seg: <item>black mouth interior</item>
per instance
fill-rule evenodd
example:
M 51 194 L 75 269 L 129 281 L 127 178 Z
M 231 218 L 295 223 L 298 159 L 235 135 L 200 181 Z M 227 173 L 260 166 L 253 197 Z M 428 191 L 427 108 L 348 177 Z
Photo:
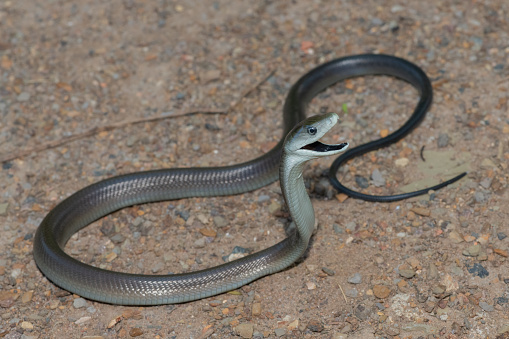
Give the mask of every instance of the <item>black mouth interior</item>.
M 348 143 L 344 143 L 332 145 L 324 144 L 318 141 L 316 141 L 312 143 L 304 146 L 300 149 L 304 149 L 311 150 L 317 152 L 326 152 L 331 151 L 340 150 L 348 146 Z

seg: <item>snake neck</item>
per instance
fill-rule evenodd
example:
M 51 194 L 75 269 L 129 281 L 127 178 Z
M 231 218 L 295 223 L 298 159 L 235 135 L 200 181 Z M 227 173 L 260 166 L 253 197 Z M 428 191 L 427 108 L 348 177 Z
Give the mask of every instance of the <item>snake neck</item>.
M 281 184 L 283 195 L 288 207 L 294 223 L 297 229 L 299 237 L 306 248 L 313 231 L 315 223 L 315 217 L 314 210 L 304 184 L 303 175 L 302 171 L 305 164 L 309 159 L 302 159 L 301 157 L 284 152 L 281 159 L 280 176 Z

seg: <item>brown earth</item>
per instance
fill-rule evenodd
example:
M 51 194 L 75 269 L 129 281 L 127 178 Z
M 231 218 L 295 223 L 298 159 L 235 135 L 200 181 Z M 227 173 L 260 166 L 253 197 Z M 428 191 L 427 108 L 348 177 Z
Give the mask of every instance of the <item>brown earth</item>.
M 505 338 L 509 336 L 509 302 L 507 194 L 509 147 L 509 3 L 504 0 L 470 1 L 234 1 L 56 1 L 21 0 L 0 2 L 0 154 L 19 155 L 25 150 L 112 123 L 200 109 L 228 111 L 224 114 L 191 115 L 117 128 L 4 162 L 0 171 L 0 311 L 0 337 L 9 338 L 203 338 L 207 337 L 430 338 Z M 433 80 L 435 103 L 420 127 L 398 144 L 354 160 L 342 169 L 339 176 L 350 188 L 359 189 L 355 177 L 367 179 L 370 185 L 362 191 L 373 194 L 389 194 L 426 186 L 468 169 L 469 175 L 451 187 L 400 203 L 371 203 L 350 199 L 340 202 L 323 180 L 332 158 L 310 164 L 305 172 L 319 224 L 307 257 L 296 265 L 230 293 L 184 304 L 152 307 L 124 307 L 83 300 L 56 287 L 40 274 L 32 257 L 33 236 L 40 221 L 59 201 L 89 184 L 113 175 L 157 168 L 236 164 L 266 152 L 281 136 L 282 104 L 291 84 L 316 65 L 338 57 L 366 52 L 394 54 L 420 65 Z M 287 219 L 278 182 L 256 191 L 233 197 L 184 200 L 132 207 L 103 219 L 74 236 L 68 245 L 68 252 L 85 261 L 110 269 L 149 274 L 188 271 L 216 265 L 237 246 L 259 251 L 283 238 Z M 409 84 L 387 77 L 365 77 L 339 83 L 316 97 L 308 112 L 343 111 L 342 123 L 329 138 L 357 145 L 394 130 L 407 119 L 419 97 Z M 378 188 L 369 177 L 378 169 L 386 183 Z

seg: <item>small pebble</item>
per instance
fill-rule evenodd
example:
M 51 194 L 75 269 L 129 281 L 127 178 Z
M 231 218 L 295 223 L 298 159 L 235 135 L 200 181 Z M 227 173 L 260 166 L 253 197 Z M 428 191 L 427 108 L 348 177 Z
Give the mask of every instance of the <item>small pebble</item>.
M 365 178 L 361 176 L 356 175 L 355 177 L 355 181 L 356 183 L 359 187 L 364 189 L 369 187 L 369 181 Z
M 311 319 L 307 325 L 307 329 L 308 329 L 313 332 L 321 332 L 324 330 L 324 326 L 323 325 L 319 320 L 313 319 L 312 321 Z
M 275 335 L 278 337 L 280 337 L 286 334 L 286 330 L 283 328 L 278 328 L 274 330 Z
M 335 275 L 335 271 L 332 270 L 326 267 L 322 267 L 322 271 L 328 275 L 330 276 L 334 276 Z
M 505 233 L 501 232 L 500 232 L 496 234 L 498 235 L 497 236 L 499 240 L 502 240 L 506 238 L 507 236 Z
M 215 216 L 213 219 L 214 224 L 217 228 L 221 228 L 227 226 L 228 224 L 228 222 L 224 217 L 220 216 Z
M 30 94 L 27 92 L 22 92 L 18 95 L 17 100 L 17 101 L 21 102 L 25 102 L 29 100 L 30 98 Z
M 468 256 L 475 257 L 479 256 L 479 255 L 481 251 L 481 246 L 478 244 L 470 246 L 468 248 L 463 251 L 463 255 Z
M 359 273 L 355 273 L 354 275 L 347 279 L 348 283 L 355 284 L 360 284 L 362 281 L 362 275 Z
M 358 290 L 355 288 L 350 288 L 352 289 L 348 289 L 345 291 L 345 295 L 348 297 L 353 298 L 357 298 L 358 296 Z
M 442 133 L 440 133 L 438 138 L 437 141 L 437 146 L 440 148 L 447 147 L 449 143 L 449 138 L 448 134 Z
M 252 308 L 252 313 L 251 311 L 252 316 L 259 316 L 261 313 L 261 303 L 253 303 Z
M 384 187 L 386 183 L 381 173 L 378 169 L 376 169 L 372 172 L 371 177 L 373 184 L 377 187 Z
M 75 300 L 74 298 L 73 304 L 74 308 L 82 308 L 87 306 L 87 301 L 85 299 L 81 298 L 76 298 Z
M 489 312 L 493 312 L 495 310 L 493 306 L 483 301 L 481 301 L 480 300 L 479 305 L 484 311 Z
M 412 269 L 410 268 L 406 268 L 408 269 L 399 269 L 399 275 L 405 278 L 409 279 L 414 277 L 416 272 Z
M 129 335 L 132 337 L 135 337 L 143 335 L 145 333 L 139 328 L 135 328 L 137 327 L 133 328 L 129 331 Z
M 270 196 L 266 195 L 260 195 L 258 198 L 258 202 L 261 203 L 269 200 L 270 198 Z
M 239 324 L 236 328 L 236 330 L 240 337 L 245 338 L 252 338 L 254 329 L 254 324 L 250 323 L 242 323 L 244 324 Z
M 387 287 L 383 285 L 375 285 L 373 288 L 373 292 L 376 297 L 380 299 L 384 299 L 388 297 L 390 293 L 390 289 Z
M 474 275 L 475 276 L 479 276 L 480 278 L 484 278 L 488 276 L 489 276 L 489 272 L 480 264 L 478 263 L 474 263 L 472 267 L 468 267 L 467 265 L 468 272 Z

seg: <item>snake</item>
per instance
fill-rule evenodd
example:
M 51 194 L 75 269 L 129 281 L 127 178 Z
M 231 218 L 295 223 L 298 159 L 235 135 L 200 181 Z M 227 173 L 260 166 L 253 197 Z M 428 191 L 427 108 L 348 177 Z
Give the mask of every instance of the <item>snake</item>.
M 280 271 L 294 263 L 304 252 L 307 247 L 315 217 L 313 209 L 303 183 L 302 174 L 303 164 L 313 158 L 336 154 L 347 149 L 348 144 L 327 145 L 318 141 L 337 121 L 338 117 L 334 114 L 321 115 L 306 119 L 306 109 L 310 101 L 319 93 L 336 82 L 349 78 L 368 75 L 386 75 L 396 77 L 409 83 L 419 90 L 420 99 L 408 123 L 378 143 L 370 143 L 370 149 L 396 141 L 403 137 L 422 120 L 430 104 L 432 89 L 426 74 L 415 64 L 394 56 L 378 54 L 361 54 L 336 59 L 318 66 L 303 76 L 291 87 L 283 107 L 283 138 L 268 152 L 252 160 L 234 165 L 219 167 L 199 167 L 162 169 L 131 173 L 108 178 L 81 189 L 60 202 L 48 213 L 39 226 L 34 237 L 33 254 L 37 267 L 51 282 L 64 289 L 89 299 L 112 304 L 131 305 L 154 305 L 186 302 L 211 296 L 238 288 L 263 276 Z M 95 221 L 118 210 L 134 205 L 193 197 L 228 196 L 255 190 L 278 180 L 295 226 L 293 233 L 280 242 L 266 249 L 218 266 L 198 271 L 168 275 L 145 275 L 111 271 L 88 265 L 65 254 L 64 247 L 73 234 Z

